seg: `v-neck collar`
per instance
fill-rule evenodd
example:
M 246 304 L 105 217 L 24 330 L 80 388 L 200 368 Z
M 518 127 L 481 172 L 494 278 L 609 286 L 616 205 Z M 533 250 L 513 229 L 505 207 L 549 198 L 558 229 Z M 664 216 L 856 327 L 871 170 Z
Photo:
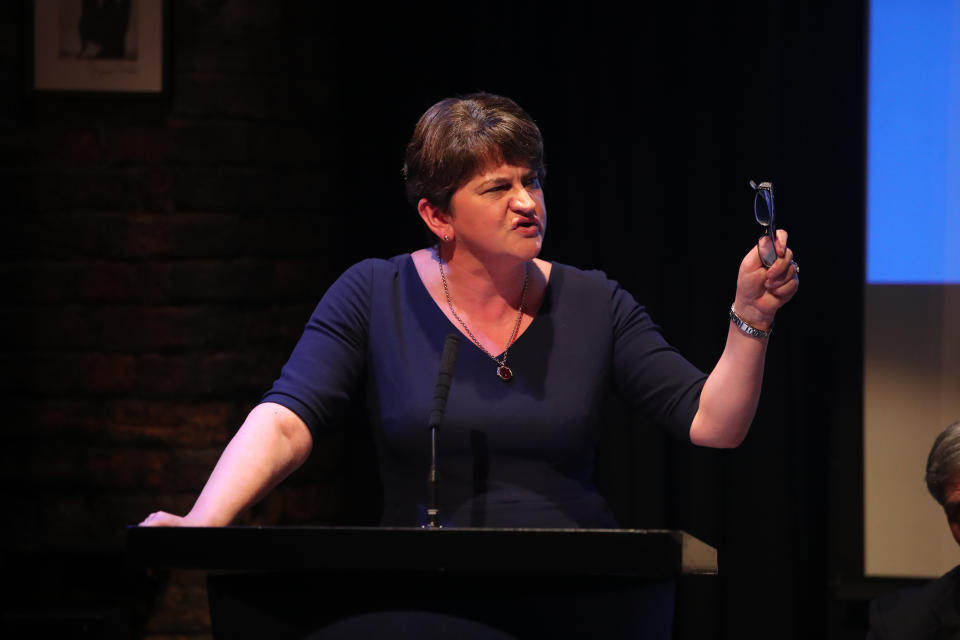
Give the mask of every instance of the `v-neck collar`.
M 420 276 L 413 259 L 412 254 L 405 254 L 404 259 L 408 277 L 416 282 L 414 286 L 420 293 L 422 303 L 427 305 L 438 315 L 447 326 L 455 330 L 479 352 L 486 356 L 488 355 L 464 332 L 463 327 L 453 323 L 430 293 Z M 545 286 L 543 298 L 536 314 L 529 325 L 518 335 L 507 349 L 512 349 L 517 346 L 526 335 L 543 323 L 540 318 L 550 312 L 552 306 L 555 289 L 561 285 L 562 279 L 562 269 L 559 269 L 557 263 L 551 263 L 550 273 Z M 503 354 L 503 350 L 493 356 L 499 359 Z M 561 277 L 561 282 L 555 282 L 557 277 Z

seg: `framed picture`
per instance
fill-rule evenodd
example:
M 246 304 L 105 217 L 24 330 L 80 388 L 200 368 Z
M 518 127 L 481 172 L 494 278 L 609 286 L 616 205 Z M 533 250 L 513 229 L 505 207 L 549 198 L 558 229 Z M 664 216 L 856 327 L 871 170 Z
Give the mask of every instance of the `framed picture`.
M 166 93 L 166 52 L 167 14 L 165 0 L 32 0 L 33 27 L 31 89 L 36 92 L 53 92 L 65 94 L 122 94 L 148 96 L 160 96 Z

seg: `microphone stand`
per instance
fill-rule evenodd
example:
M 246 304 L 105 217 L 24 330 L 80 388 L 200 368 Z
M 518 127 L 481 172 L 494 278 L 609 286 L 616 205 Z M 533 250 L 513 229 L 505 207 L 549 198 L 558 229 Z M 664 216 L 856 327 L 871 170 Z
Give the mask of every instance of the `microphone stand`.
M 426 528 L 440 528 L 439 517 L 439 487 L 437 462 L 438 456 L 438 426 L 432 424 L 431 429 L 431 460 L 428 475 L 428 490 L 427 521 Z
M 427 523 L 424 528 L 441 528 L 439 512 L 438 435 L 440 425 L 444 415 L 459 344 L 459 338 L 457 334 L 451 333 L 446 338 L 441 358 L 440 370 L 435 388 L 434 405 L 429 417 L 428 423 L 431 433 L 431 455 L 427 483 Z

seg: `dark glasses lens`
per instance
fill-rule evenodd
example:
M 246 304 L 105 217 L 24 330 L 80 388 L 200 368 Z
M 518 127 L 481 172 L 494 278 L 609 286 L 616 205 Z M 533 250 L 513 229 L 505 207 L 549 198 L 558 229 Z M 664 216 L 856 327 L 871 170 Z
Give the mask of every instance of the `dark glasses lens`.
M 774 215 L 773 186 L 771 182 L 762 182 L 758 184 L 750 180 L 750 186 L 755 190 L 754 209 L 756 221 L 766 228 L 765 233 L 761 238 L 758 244 L 758 249 L 762 263 L 766 267 L 771 267 L 777 258 L 775 246 L 776 230 Z
M 755 194 L 754 209 L 756 219 L 758 223 L 764 226 L 769 226 L 772 222 L 774 213 L 773 204 L 773 196 L 771 188 L 761 185 L 757 190 Z

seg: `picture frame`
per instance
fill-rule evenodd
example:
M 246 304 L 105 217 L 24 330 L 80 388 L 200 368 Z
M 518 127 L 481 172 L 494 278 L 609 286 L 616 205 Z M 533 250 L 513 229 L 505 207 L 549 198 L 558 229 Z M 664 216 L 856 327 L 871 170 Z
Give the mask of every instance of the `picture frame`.
M 28 89 L 37 94 L 102 96 L 157 97 L 167 96 L 168 54 L 168 0 L 29 0 L 28 5 L 32 37 L 29 54 Z

